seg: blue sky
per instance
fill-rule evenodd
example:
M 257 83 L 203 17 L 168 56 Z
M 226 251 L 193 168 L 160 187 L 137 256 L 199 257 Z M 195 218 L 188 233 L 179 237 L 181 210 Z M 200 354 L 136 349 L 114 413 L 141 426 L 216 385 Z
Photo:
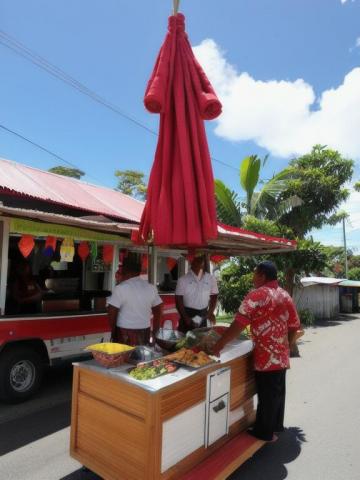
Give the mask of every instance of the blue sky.
M 188 34 L 197 55 L 214 84 L 224 103 L 224 114 L 219 121 L 207 124 L 209 145 L 214 158 L 229 164 L 232 168 L 213 162 L 214 174 L 235 189 L 239 189 L 237 170 L 241 159 L 248 154 L 271 155 L 262 177 L 267 178 L 287 165 L 289 159 L 308 150 L 315 140 L 331 145 L 360 163 L 359 125 L 360 121 L 360 0 L 226 0 L 182 0 L 180 10 L 186 15 Z M 58 2 L 43 0 L 2 0 L 0 8 L 0 29 L 48 60 L 150 128 L 156 130 L 158 118 L 146 112 L 142 103 L 145 86 L 166 31 L 167 19 L 173 3 L 169 0 L 135 1 L 125 0 Z M 116 182 L 113 173 L 116 169 L 135 168 L 149 173 L 156 144 L 156 137 L 86 97 L 0 44 L 0 123 L 51 150 L 87 172 L 86 180 L 113 187 Z M 0 129 L 0 156 L 43 169 L 47 169 L 59 163 L 56 159 Z M 352 213 L 349 226 L 349 246 L 360 247 L 360 196 L 354 193 L 345 207 Z M 314 233 L 314 237 L 337 245 L 341 240 L 341 228 L 333 228 Z

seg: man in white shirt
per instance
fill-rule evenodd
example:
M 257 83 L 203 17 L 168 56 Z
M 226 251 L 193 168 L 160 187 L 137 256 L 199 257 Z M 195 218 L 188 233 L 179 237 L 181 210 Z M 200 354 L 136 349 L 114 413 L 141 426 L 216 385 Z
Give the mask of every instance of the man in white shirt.
M 145 345 L 150 342 L 151 326 L 151 316 L 153 316 L 153 331 L 156 332 L 160 325 L 162 313 L 162 301 L 158 294 L 156 287 L 146 280 L 139 277 L 141 270 L 141 266 L 131 261 L 125 262 L 122 269 L 122 279 L 120 283 L 116 285 L 112 294 L 108 301 L 108 312 L 113 341 L 130 345 Z
M 205 271 L 205 258 L 203 254 L 199 256 L 195 256 L 191 263 L 191 268 L 187 274 L 181 277 L 178 281 L 175 294 L 176 306 L 181 318 L 180 319 L 179 330 L 186 332 L 197 327 L 206 327 L 208 318 L 213 325 L 215 322 L 215 317 L 214 313 L 216 306 L 218 294 L 218 287 L 215 277 Z M 194 317 L 201 317 L 201 322 L 197 326 L 193 320 Z

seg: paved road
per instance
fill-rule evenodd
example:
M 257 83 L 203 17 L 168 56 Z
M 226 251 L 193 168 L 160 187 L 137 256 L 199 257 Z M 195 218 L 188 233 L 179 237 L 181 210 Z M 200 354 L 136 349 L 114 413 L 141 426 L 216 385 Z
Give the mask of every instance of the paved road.
M 231 480 L 281 480 L 287 478 L 291 480 L 360 480 L 360 316 L 352 315 L 335 322 L 325 323 L 314 328 L 308 329 L 300 347 L 301 358 L 292 359 L 292 367 L 288 375 L 288 391 L 286 421 L 288 428 L 281 436 L 277 443 L 265 446 L 258 453 L 231 476 Z M 37 398 L 25 404 L 14 406 L 0 405 L 0 480 L 95 480 L 96 476 L 81 470 L 81 466 L 68 455 L 71 386 L 71 367 L 66 366 L 48 373 L 46 384 Z

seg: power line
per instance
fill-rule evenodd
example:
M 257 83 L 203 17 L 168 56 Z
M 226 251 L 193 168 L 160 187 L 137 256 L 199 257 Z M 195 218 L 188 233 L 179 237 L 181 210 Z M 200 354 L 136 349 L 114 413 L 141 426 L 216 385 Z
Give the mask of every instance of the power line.
M 50 155 L 56 158 L 62 162 L 76 169 L 79 169 L 79 167 L 72 163 L 55 153 L 39 144 L 33 141 L 13 130 L 12 130 L 1 124 L 0 123 L 0 128 L 7 132 L 8 133 L 12 134 L 19 138 L 36 147 L 40 149 Z M 86 175 L 94 180 L 99 181 L 94 177 L 88 174 Z
M 102 97 L 68 74 L 60 68 L 45 59 L 28 48 L 23 44 L 12 37 L 0 29 L 0 42 L 1 44 L 45 71 L 55 77 L 72 87 L 81 93 L 89 97 L 96 102 L 101 104 L 141 128 L 154 135 L 158 135 L 156 132 L 121 110 L 119 107 Z
M 18 55 L 24 58 L 53 76 L 100 104 L 146 131 L 158 137 L 158 133 L 145 125 L 134 117 L 125 112 L 116 105 L 99 95 L 94 91 L 68 74 L 63 70 L 50 62 L 27 47 L 19 41 L 0 29 L 0 43 Z M 239 172 L 237 168 L 213 157 L 210 157 L 213 161 Z

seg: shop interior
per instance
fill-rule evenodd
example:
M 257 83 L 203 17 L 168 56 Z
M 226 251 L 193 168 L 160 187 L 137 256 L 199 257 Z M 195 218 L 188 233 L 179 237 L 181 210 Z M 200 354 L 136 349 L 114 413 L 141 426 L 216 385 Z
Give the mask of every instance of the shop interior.
M 55 249 L 50 251 L 45 248 L 45 238 L 36 238 L 34 247 L 29 255 L 25 259 L 19 249 L 20 235 L 11 235 L 9 243 L 7 287 L 5 315 L 33 314 L 95 311 L 100 312 L 106 310 L 106 297 L 110 295 L 112 284 L 112 264 L 105 264 L 102 258 L 102 245 L 96 244 L 96 254 L 89 254 L 85 260 L 81 259 L 77 252 L 79 242 L 74 242 L 74 253 L 72 261 L 61 261 L 60 249 L 62 241 L 57 240 Z M 30 301 L 22 301 L 32 290 L 34 294 Z

